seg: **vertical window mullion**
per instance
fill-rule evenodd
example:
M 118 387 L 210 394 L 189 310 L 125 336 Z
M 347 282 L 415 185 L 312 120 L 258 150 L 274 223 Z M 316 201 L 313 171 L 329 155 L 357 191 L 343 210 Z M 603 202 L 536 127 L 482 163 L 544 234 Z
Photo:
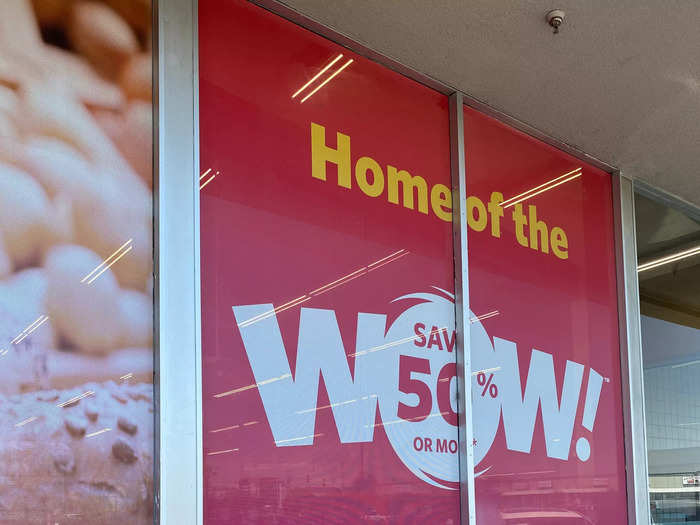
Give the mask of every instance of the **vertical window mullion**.
M 458 396 L 459 430 L 459 452 L 461 520 L 463 525 L 476 525 L 474 481 L 474 455 L 472 443 L 474 438 L 471 404 L 471 378 L 472 374 L 470 352 L 469 294 L 467 237 L 466 192 L 463 97 L 461 93 L 456 92 L 451 95 L 449 100 L 450 120 L 451 166 L 453 205 L 453 240 L 455 268 L 455 314 L 457 337 Z

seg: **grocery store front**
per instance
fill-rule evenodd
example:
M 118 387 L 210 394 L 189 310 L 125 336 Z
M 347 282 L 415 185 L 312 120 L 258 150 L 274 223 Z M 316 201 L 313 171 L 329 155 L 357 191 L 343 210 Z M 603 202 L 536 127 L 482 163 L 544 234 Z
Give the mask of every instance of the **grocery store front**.
M 0 69 L 1 178 L 9 211 L 0 213 L 6 264 L 0 260 L 8 328 L 0 355 L 8 366 L 0 404 L 8 438 L 0 506 L 1 523 L 274 523 L 599 524 L 700 522 L 700 414 L 694 386 L 700 361 L 700 212 L 697 208 L 492 108 L 468 95 L 376 52 L 276 1 L 172 0 L 152 7 L 145 0 L 49 3 L 14 1 L 11 15 L 27 45 L 0 41 L 8 70 Z

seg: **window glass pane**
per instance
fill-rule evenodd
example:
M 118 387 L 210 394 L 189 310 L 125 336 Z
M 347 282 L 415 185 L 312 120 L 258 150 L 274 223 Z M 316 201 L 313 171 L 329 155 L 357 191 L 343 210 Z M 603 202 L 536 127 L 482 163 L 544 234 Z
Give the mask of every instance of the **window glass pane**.
M 17 0 L 0 2 L 0 419 L 3 428 L 0 446 L 0 522 L 4 524 L 125 523 L 147 524 L 153 522 L 153 466 L 152 229 L 151 18 L 149 1 L 37 2 Z
M 201 239 L 204 465 L 204 510 L 206 523 L 458 523 L 459 510 L 454 312 L 448 104 L 447 98 L 245 1 L 199 1 L 201 166 Z
M 700 396 L 695 392 L 700 372 L 700 222 L 670 207 L 637 194 L 635 199 L 639 264 L 638 270 L 642 321 L 642 337 L 650 499 L 653 523 L 700 523 Z
M 465 108 L 465 133 L 470 294 L 472 377 L 477 522 L 481 524 L 606 524 L 627 522 L 616 282 L 615 273 L 611 176 L 471 109 Z

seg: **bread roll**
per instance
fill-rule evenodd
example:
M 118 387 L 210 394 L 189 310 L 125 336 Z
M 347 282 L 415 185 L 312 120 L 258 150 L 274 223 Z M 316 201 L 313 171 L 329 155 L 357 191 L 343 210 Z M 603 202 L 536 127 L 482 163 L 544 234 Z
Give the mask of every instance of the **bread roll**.
M 67 193 L 73 200 L 90 185 L 92 179 L 96 178 L 95 169 L 76 149 L 65 142 L 56 138 L 39 136 L 28 137 L 23 145 L 17 145 L 15 158 L 18 164 L 40 182 L 50 197 L 54 197 L 59 193 Z
M 26 173 L 6 164 L 0 163 L 0 229 L 3 234 L 7 253 L 17 268 L 37 263 L 44 247 L 47 243 L 52 241 L 51 222 L 55 211 L 50 202 L 46 193 L 40 184 Z
M 152 102 L 152 58 L 150 53 L 142 53 L 131 57 L 122 70 L 120 77 L 120 84 L 126 96 L 131 99 L 140 99 L 148 102 Z
M 54 248 L 48 253 L 45 263 L 46 273 L 48 278 L 47 309 L 62 339 L 82 352 L 96 354 L 104 354 L 121 346 L 121 307 L 118 300 L 120 289 L 111 269 L 105 270 L 92 284 L 80 281 L 100 266 L 104 259 L 89 250 L 79 246 L 67 245 Z
M 151 25 L 151 0 L 106 0 L 107 3 L 114 9 L 130 24 L 142 34 L 150 33 Z
M 153 108 L 151 104 L 143 101 L 134 100 L 123 114 L 110 111 L 95 112 L 95 116 L 105 133 L 110 137 L 121 153 L 150 189 L 153 181 L 153 139 L 152 114 Z
M 98 125 L 90 112 L 78 101 L 53 90 L 48 89 L 43 84 L 33 84 L 20 90 L 22 118 L 16 123 L 24 134 L 55 137 L 73 146 L 92 163 L 101 167 L 97 172 L 102 172 L 104 167 L 107 167 L 131 188 L 145 187 Z
M 46 299 L 47 295 L 48 282 L 45 270 L 37 268 L 30 268 L 16 273 L 10 278 L 0 284 L 0 312 L 10 312 L 15 320 L 15 325 L 13 337 L 23 329 L 31 324 L 43 314 L 48 315 Z M 55 346 L 55 334 L 51 317 L 30 333 L 31 341 L 43 348 L 51 348 Z
M 122 342 L 131 346 L 144 347 L 148 347 L 152 346 L 153 338 L 153 297 L 137 291 L 127 289 L 121 291 L 118 300 L 121 313 L 119 320 L 121 326 Z
M 85 1 L 74 4 L 68 23 L 68 36 L 75 49 L 89 60 L 96 69 L 109 78 L 116 78 L 129 57 L 139 52 L 140 48 L 137 38 L 132 29 L 123 18 L 108 6 L 97 2 L 89 2 Z
M 152 299 L 145 294 L 134 290 L 122 290 L 112 270 L 125 263 L 132 254 L 125 249 L 125 255 L 110 268 L 103 264 L 104 259 L 86 248 L 74 245 L 66 245 L 53 248 L 46 257 L 45 266 L 48 283 L 46 304 L 48 311 L 62 340 L 82 353 L 97 355 L 105 355 L 112 351 L 127 347 L 146 347 L 152 345 Z
M 3 0 L 0 4 L 0 44 L 22 48 L 38 48 L 41 43 L 41 38 L 37 21 L 30 0 Z
M 55 81 L 60 83 L 60 87 L 66 91 L 68 95 L 77 98 L 90 107 L 106 108 L 115 110 L 121 108 L 124 103 L 124 97 L 117 85 L 110 82 L 98 75 L 82 57 L 51 45 L 45 45 L 41 54 L 36 57 L 37 61 L 43 66 L 47 74 Z
M 126 256 L 113 266 L 113 270 L 122 286 L 142 290 L 152 270 L 153 255 L 152 244 L 152 197 L 146 186 L 129 187 L 112 177 L 105 177 L 101 182 L 93 181 L 90 187 L 86 186 L 84 192 L 78 195 L 75 212 L 76 241 L 98 253 L 108 255 L 129 239 L 133 239 L 133 250 Z

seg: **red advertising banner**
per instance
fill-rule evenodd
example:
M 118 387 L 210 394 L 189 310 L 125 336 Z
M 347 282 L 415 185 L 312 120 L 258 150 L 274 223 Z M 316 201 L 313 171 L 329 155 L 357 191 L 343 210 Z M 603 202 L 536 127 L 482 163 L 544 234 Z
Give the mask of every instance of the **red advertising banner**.
M 202 347 L 203 354 L 204 508 L 206 523 L 426 523 L 459 523 L 456 385 L 448 98 L 244 1 L 201 0 L 199 4 L 200 45 Z
M 201 243 L 205 523 L 434 523 L 459 524 L 459 495 L 452 220 L 447 98 L 245 1 L 200 0 L 199 9 L 201 164 Z M 473 111 L 465 110 L 469 220 L 472 380 L 477 517 L 480 524 L 626 523 L 626 509 L 613 239 L 611 183 L 608 175 Z
M 469 108 L 464 108 L 469 230 L 469 278 L 472 324 L 473 408 L 477 519 L 479 524 L 627 524 L 626 497 L 611 180 L 609 175 Z

